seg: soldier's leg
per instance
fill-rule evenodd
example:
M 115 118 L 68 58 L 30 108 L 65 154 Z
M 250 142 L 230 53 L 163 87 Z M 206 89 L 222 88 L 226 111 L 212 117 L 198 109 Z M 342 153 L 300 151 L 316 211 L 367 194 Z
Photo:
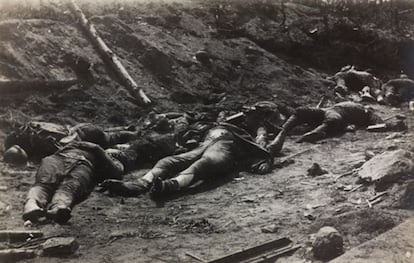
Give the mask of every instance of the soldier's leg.
M 320 124 L 323 122 L 325 113 L 322 109 L 310 107 L 298 107 L 295 112 L 285 123 L 282 127 L 282 130 L 278 134 L 274 140 L 268 145 L 268 149 L 273 156 L 279 153 L 281 150 L 288 132 L 294 128 L 295 126 L 300 125 L 305 123 L 316 124 Z
M 87 165 L 83 164 L 78 164 L 70 171 L 56 191 L 50 203 L 49 208 L 47 212 L 47 217 L 54 220 L 58 223 L 62 224 L 67 222 L 71 216 L 71 211 L 74 206 L 87 198 L 93 189 L 96 182 L 95 181 L 92 168 Z
M 172 156 L 166 157 L 158 161 L 151 170 L 144 175 L 144 176 L 133 182 L 124 182 L 120 180 L 106 180 L 101 184 L 104 189 L 109 191 L 110 193 L 125 196 L 136 196 L 148 192 L 156 178 L 165 179 L 174 175 L 182 171 L 188 167 L 194 162 L 201 157 L 202 153 L 204 152 L 205 146 L 201 146 L 188 152 Z
M 314 142 L 323 139 L 327 137 L 327 131 L 328 127 L 327 123 L 323 123 L 311 131 L 306 133 L 297 140 L 297 142 Z
M 339 132 L 344 131 L 347 125 L 340 114 L 334 110 L 326 110 L 324 116 L 324 120 L 321 124 L 311 131 L 305 134 L 300 138 L 299 138 L 298 142 L 314 142 L 325 138 L 329 135 L 335 134 Z
M 235 168 L 235 161 L 234 144 L 233 140 L 221 140 L 208 147 L 205 151 L 200 159 L 191 164 L 188 168 L 181 172 L 175 177 L 171 179 L 163 180 L 160 178 L 156 180 L 151 190 L 151 197 L 156 198 L 161 197 L 171 192 L 185 188 L 193 184 L 198 181 L 203 180 L 210 179 L 218 175 L 226 174 Z
M 54 156 L 50 156 L 42 159 L 40 166 L 36 174 L 35 180 L 35 184 L 31 187 L 27 195 L 24 207 L 23 216 L 23 220 L 37 221 L 39 218 L 44 216 L 47 206 L 51 199 L 53 194 L 57 187 L 60 183 L 63 178 L 64 166 L 63 161 L 58 158 Z

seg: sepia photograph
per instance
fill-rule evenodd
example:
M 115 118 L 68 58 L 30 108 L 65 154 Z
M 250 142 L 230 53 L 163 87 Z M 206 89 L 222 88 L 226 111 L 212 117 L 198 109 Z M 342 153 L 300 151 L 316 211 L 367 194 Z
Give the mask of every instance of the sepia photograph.
M 414 0 L 0 0 L 0 263 L 130 263 L 174 262 L 203 263 L 414 263 Z

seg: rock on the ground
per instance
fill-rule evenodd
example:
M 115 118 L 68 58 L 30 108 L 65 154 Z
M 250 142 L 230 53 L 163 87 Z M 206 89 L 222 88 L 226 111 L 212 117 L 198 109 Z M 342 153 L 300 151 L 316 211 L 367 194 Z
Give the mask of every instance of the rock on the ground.
M 43 256 L 64 256 L 72 254 L 79 248 L 79 245 L 75 238 L 71 237 L 54 237 L 56 238 L 51 238 L 44 242 L 42 246 L 43 250 Z
M 316 235 L 312 245 L 314 256 L 316 259 L 325 260 L 329 260 L 335 258 L 343 253 L 343 239 L 339 232 L 333 227 L 325 226 L 320 229 Z
M 322 175 L 327 173 L 327 171 L 321 168 L 319 164 L 317 163 L 313 163 L 313 165 L 307 170 L 308 176 L 312 176 L 313 177 Z
M 358 175 L 360 179 L 366 182 L 373 182 L 378 185 L 389 183 L 393 182 L 397 180 L 402 176 L 406 176 L 412 174 L 414 171 L 414 165 L 413 160 L 414 156 L 411 152 L 404 150 L 400 149 L 383 153 L 376 156 L 371 159 L 364 164 L 359 171 Z

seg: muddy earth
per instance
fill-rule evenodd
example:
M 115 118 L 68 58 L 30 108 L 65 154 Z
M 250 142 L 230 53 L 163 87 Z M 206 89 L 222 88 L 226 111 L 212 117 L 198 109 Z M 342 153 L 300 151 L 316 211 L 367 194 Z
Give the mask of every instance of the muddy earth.
M 42 80 L 49 81 L 77 79 L 78 83 L 66 89 L 33 91 L 29 85 L 19 94 L 0 94 L 0 146 L 14 121 L 41 120 L 70 125 L 80 122 L 91 122 L 106 127 L 136 124 L 151 111 L 238 112 L 244 106 L 264 99 L 294 108 L 303 105 L 315 105 L 325 94 L 329 104 L 341 101 L 332 90 L 333 84 L 325 79 L 347 64 L 368 70 L 384 81 L 398 76 L 403 68 L 399 48 L 413 38 L 409 25 L 413 18 L 408 14 L 401 17 L 397 28 L 378 18 L 384 10 L 373 6 L 365 9 L 370 15 L 313 6 L 304 1 L 287 2 L 283 5 L 277 1 L 216 1 L 146 2 L 129 0 L 97 3 L 79 1 L 79 5 L 111 49 L 117 54 L 128 71 L 154 102 L 150 108 L 143 108 L 131 102 L 116 76 L 103 62 L 66 6 L 58 1 L 0 2 L 0 80 Z M 163 203 L 155 203 L 146 195 L 135 198 L 112 197 L 94 190 L 88 200 L 75 207 L 68 225 L 41 224 L 31 227 L 43 231 L 46 236 L 74 236 L 81 246 L 75 254 L 65 258 L 53 257 L 40 257 L 26 262 L 198 262 L 188 252 L 208 261 L 279 237 L 288 237 L 302 246 L 296 253 L 277 262 L 304 262 L 314 260 L 310 248 L 313 236 L 322 226 L 333 226 L 343 235 L 346 251 L 392 228 L 410 216 L 414 207 L 413 191 L 414 179 L 405 177 L 380 190 L 371 185 L 360 186 L 356 175 L 338 176 L 361 166 L 366 160 L 366 150 L 378 154 L 391 149 L 412 149 L 414 116 L 405 103 L 398 108 L 372 105 L 384 119 L 400 112 L 407 117 L 408 131 L 399 133 L 358 131 L 323 140 L 315 144 L 294 142 L 298 135 L 289 136 L 280 157 L 276 161 L 299 152 L 288 165 L 277 167 L 270 174 L 256 175 L 245 172 L 234 174 L 215 184 L 192 189 Z M 11 167 L 0 161 L 0 229 L 24 229 L 21 215 L 26 193 L 33 182 L 38 163 L 31 161 L 27 167 Z M 315 178 L 306 174 L 314 162 L 328 172 Z M 384 189 L 387 193 L 382 201 L 369 207 L 367 201 Z M 127 181 L 141 176 L 148 170 L 142 169 L 126 175 Z M 198 51 L 204 51 L 208 58 L 200 61 L 195 56 Z M 9 243 L 0 243 L 1 248 L 11 247 Z

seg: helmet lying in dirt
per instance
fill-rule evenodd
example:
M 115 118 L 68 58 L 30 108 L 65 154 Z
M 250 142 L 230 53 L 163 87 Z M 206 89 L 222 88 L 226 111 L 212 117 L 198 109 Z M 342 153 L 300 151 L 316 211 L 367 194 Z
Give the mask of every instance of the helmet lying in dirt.
M 12 164 L 17 164 L 21 165 L 22 164 L 26 164 L 28 159 L 27 153 L 19 146 L 17 145 L 13 145 L 13 146 L 6 150 L 3 155 L 4 162 Z

